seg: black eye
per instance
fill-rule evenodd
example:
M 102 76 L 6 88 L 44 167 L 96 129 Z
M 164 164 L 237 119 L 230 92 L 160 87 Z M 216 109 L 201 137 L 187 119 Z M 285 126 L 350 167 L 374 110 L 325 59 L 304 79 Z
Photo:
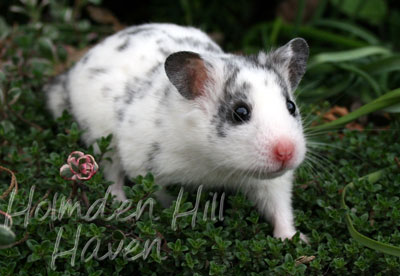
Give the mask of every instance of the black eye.
M 294 115 L 296 111 L 296 107 L 294 103 L 292 101 L 288 100 L 287 99 L 287 104 L 286 102 L 287 108 L 288 110 L 291 115 Z
M 232 118 L 235 123 L 241 123 L 245 122 L 249 120 L 251 116 L 250 115 L 250 109 L 246 104 L 242 103 L 235 107 L 232 114 Z

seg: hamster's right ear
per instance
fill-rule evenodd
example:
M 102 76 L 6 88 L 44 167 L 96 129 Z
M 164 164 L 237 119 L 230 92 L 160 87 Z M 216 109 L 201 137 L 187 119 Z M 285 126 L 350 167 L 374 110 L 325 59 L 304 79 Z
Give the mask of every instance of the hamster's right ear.
M 270 54 L 267 58 L 267 62 L 275 64 L 278 70 L 280 70 L 282 75 L 286 76 L 289 81 L 292 91 L 294 91 L 297 87 L 306 70 L 306 66 L 309 55 L 309 48 L 307 43 L 304 39 L 300 38 L 295 38 L 290 41 L 285 45 L 279 48 Z
M 206 62 L 202 59 L 200 55 L 196 53 L 187 51 L 183 51 L 174 53 L 167 57 L 164 67 L 167 75 L 170 81 L 177 89 L 181 95 L 187 99 L 192 100 L 199 96 L 204 95 L 206 85 L 210 79 L 210 74 L 206 66 Z

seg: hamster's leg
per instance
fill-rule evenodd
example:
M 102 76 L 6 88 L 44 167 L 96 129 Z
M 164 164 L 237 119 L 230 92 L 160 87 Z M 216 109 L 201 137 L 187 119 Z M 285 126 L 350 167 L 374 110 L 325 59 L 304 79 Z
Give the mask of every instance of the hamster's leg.
M 275 179 L 260 181 L 256 188 L 257 190 L 248 194 L 256 203 L 258 209 L 274 226 L 273 236 L 277 238 L 281 238 L 283 240 L 287 238 L 290 239 L 296 234 L 296 230 L 294 226 L 294 218 L 291 203 L 293 172 L 289 172 Z M 307 243 L 307 237 L 301 233 L 300 238 Z
M 112 154 L 111 159 L 112 157 L 112 163 L 111 163 L 107 160 L 102 161 L 100 165 L 103 167 L 104 174 L 106 179 L 110 181 L 115 183 L 110 186 L 111 188 L 111 194 L 115 196 L 117 201 L 123 201 L 127 199 L 123 190 L 124 180 L 124 175 L 120 160 L 119 159 L 115 154 Z

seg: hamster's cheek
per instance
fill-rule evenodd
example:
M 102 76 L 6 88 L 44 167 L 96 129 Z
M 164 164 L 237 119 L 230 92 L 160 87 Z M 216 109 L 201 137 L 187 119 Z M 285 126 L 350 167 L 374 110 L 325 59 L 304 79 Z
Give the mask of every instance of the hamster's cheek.
M 305 139 L 303 134 L 301 133 L 302 134 L 298 136 L 302 138 L 300 138 L 297 146 L 298 150 L 297 151 L 296 163 L 296 167 L 298 166 L 304 161 L 307 150 L 306 143 Z

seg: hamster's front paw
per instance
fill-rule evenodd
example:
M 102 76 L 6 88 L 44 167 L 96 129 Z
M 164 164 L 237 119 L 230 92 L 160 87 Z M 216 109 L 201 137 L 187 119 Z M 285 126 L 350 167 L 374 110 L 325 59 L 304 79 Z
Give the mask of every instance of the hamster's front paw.
M 115 195 L 115 200 L 122 202 L 126 200 L 127 200 L 126 196 L 123 190 L 122 189 L 121 185 L 115 184 L 114 184 L 110 186 L 111 188 L 111 193 L 114 197 Z

